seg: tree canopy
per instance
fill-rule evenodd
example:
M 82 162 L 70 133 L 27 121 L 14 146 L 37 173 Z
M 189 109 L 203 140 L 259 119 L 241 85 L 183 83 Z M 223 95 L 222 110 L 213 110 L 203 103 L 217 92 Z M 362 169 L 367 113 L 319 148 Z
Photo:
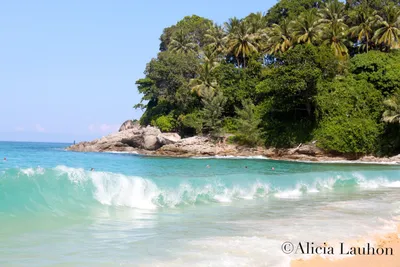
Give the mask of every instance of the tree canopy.
M 315 141 L 318 146 L 331 152 L 361 155 L 371 153 L 388 155 L 400 152 L 399 94 L 400 88 L 400 0 L 281 0 L 265 13 L 252 13 L 244 18 L 232 17 L 221 26 L 208 19 L 194 15 L 186 17 L 164 30 L 160 38 L 160 49 L 156 57 L 147 64 L 144 77 L 136 82 L 139 91 L 142 95 L 142 101 L 134 106 L 145 110 L 140 122 L 145 125 L 150 124 L 158 126 L 162 131 L 177 131 L 183 135 L 232 133 L 237 142 L 249 145 L 262 145 L 278 147 L 292 147 L 304 142 Z

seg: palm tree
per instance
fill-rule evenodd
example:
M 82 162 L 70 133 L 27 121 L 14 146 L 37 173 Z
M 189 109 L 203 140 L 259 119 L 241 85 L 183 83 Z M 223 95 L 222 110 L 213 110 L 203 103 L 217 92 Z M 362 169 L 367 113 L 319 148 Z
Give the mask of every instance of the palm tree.
M 291 33 L 294 40 L 298 43 L 303 43 L 316 44 L 320 39 L 320 30 L 319 21 L 317 15 L 316 9 L 311 9 L 306 11 L 300 15 L 298 19 L 293 21 L 289 24 Z
M 268 36 L 267 41 L 265 45 L 266 51 L 269 54 L 275 55 L 281 53 L 285 52 L 291 48 L 293 44 L 292 36 L 291 35 L 289 29 L 289 21 L 285 18 L 280 25 L 276 24 L 273 24 L 271 28 L 268 29 L 266 35 Z
M 400 94 L 398 93 L 397 93 L 390 98 L 384 101 L 384 106 L 385 104 L 386 109 L 383 114 L 382 119 L 384 121 L 390 123 L 400 123 Z
M 200 65 L 198 73 L 199 73 L 198 77 L 194 78 L 189 81 L 189 86 L 193 94 L 194 91 L 199 96 L 203 96 L 208 93 L 213 93 L 217 89 L 218 85 L 214 76 L 213 75 L 214 70 L 218 66 L 218 62 L 216 60 L 216 51 L 206 47 L 201 55 L 202 64 Z
M 250 32 L 253 34 L 256 34 L 266 27 L 266 17 L 260 12 L 256 12 L 258 13 L 252 13 L 248 16 L 247 16 L 245 20 L 248 24 L 250 28 Z
M 350 20 L 353 25 L 349 30 L 350 38 L 356 38 L 357 42 L 360 46 L 360 50 L 366 50 L 367 53 L 370 47 L 370 43 L 373 35 L 373 19 L 370 8 L 366 7 L 367 8 L 362 8 L 358 10 L 354 10 L 350 15 Z
M 173 52 L 186 54 L 191 53 L 196 53 L 198 47 L 191 39 L 187 34 L 185 34 L 183 30 L 181 30 L 176 32 L 173 36 L 169 45 L 169 49 Z
M 240 24 L 241 24 L 241 20 L 240 20 L 235 17 L 231 18 L 230 17 L 229 21 L 224 23 L 224 27 L 226 32 L 226 34 L 230 34 L 236 31 Z
M 347 24 L 345 22 L 345 9 L 343 4 L 337 0 L 331 0 L 325 4 L 325 6 L 321 9 L 319 14 L 321 18 L 319 21 L 321 24 L 322 37 L 323 43 L 331 46 L 334 51 L 336 56 L 341 59 L 347 58 L 348 54 L 348 49 L 346 45 L 348 41 L 346 37 L 348 28 Z
M 343 26 L 344 25 L 333 24 L 331 25 L 327 25 L 327 26 L 323 28 L 323 33 L 322 35 L 323 43 L 327 45 L 330 45 L 333 50 L 335 54 L 338 58 L 343 60 L 347 58 L 348 56 L 348 49 L 346 45 L 348 43 L 347 34 L 347 25 Z
M 326 3 L 323 8 L 320 9 L 320 13 L 319 14 L 321 18 L 319 23 L 328 24 L 344 24 L 345 16 L 345 5 L 337 0 L 331 0 L 327 2 Z
M 252 34 L 249 25 L 245 21 L 241 21 L 226 37 L 227 41 L 227 49 L 228 53 L 232 53 L 235 57 L 237 61 L 238 66 L 242 65 L 244 68 L 246 65 L 246 58 L 253 52 L 258 52 L 258 45 L 257 38 L 256 34 Z
M 205 35 L 205 37 L 208 42 L 210 47 L 215 51 L 219 53 L 223 52 L 226 49 L 225 33 L 222 27 L 223 26 L 216 25 L 215 26 L 210 28 Z
M 377 45 L 381 45 L 387 49 L 400 48 L 400 8 L 394 5 L 385 6 L 381 13 L 375 11 L 375 19 L 377 25 L 377 29 L 374 34 L 373 39 Z

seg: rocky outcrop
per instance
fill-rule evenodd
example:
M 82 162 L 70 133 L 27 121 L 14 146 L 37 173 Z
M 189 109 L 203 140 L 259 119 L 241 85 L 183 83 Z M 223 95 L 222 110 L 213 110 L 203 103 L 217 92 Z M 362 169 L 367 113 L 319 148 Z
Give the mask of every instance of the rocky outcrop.
M 216 148 L 215 144 L 210 141 L 209 138 L 205 137 L 197 136 L 186 138 L 172 144 L 168 144 L 161 147 L 155 154 L 162 155 L 166 155 L 170 156 L 172 155 L 189 157 L 190 156 L 212 156 L 216 155 Z
M 389 158 L 380 158 L 372 156 L 367 156 L 355 158 L 330 154 L 316 147 L 315 142 L 308 144 L 301 144 L 295 148 L 285 149 L 280 149 L 260 147 L 253 148 L 226 143 L 226 138 L 222 139 L 218 141 L 205 136 L 196 136 L 182 139 L 177 133 L 162 133 L 158 128 L 150 126 L 143 127 L 131 121 L 127 121 L 121 126 L 120 131 L 90 142 L 82 142 L 67 148 L 66 150 L 88 152 L 105 152 L 109 151 L 134 152 L 146 155 L 179 157 L 226 156 L 263 156 L 271 159 L 305 161 L 347 161 L 355 159 L 360 162 L 396 163 L 400 164 L 400 155 Z
M 175 133 L 164 133 L 162 134 L 157 136 L 158 142 L 162 145 L 166 145 L 173 144 L 181 140 L 181 138 L 179 134 Z
M 119 151 L 133 152 L 139 150 L 145 150 L 152 151 L 156 150 L 165 144 L 172 144 L 180 139 L 180 135 L 169 133 L 163 133 L 157 128 L 151 126 L 141 127 L 135 124 L 132 128 L 120 131 L 90 142 L 82 142 L 67 148 L 67 150 L 75 151 L 90 152 Z M 130 127 L 128 123 L 125 127 Z
M 119 132 L 127 130 L 136 128 L 140 128 L 140 126 L 138 122 L 134 122 L 133 120 L 129 120 L 125 121 L 121 126 L 120 125 Z

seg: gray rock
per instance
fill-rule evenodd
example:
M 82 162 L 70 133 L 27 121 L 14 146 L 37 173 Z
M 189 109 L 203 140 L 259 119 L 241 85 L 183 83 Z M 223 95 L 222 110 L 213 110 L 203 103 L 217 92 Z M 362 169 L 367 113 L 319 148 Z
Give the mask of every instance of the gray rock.
M 161 134 L 157 136 L 158 142 L 162 145 L 166 145 L 173 144 L 181 140 L 181 138 L 179 134 L 175 133 L 161 133 Z
M 119 132 L 127 130 L 136 128 L 140 128 L 140 124 L 137 122 L 135 122 L 131 120 L 129 120 L 125 121 L 121 126 L 120 125 Z
M 161 131 L 157 128 L 150 126 L 143 128 L 135 124 L 132 128 L 108 135 L 90 142 L 82 142 L 72 146 L 68 147 L 67 150 L 89 152 L 117 151 L 133 151 L 132 148 L 137 149 L 155 150 L 162 146 L 157 137 L 161 135 Z M 130 127 L 128 123 L 126 126 Z

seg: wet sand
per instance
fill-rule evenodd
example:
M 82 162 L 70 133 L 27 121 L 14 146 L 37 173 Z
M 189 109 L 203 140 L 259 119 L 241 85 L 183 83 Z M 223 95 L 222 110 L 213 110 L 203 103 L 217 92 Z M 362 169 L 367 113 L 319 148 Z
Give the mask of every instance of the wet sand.
M 336 260 L 326 259 L 319 256 L 316 256 L 306 260 L 296 260 L 291 262 L 291 267 L 400 267 L 400 227 L 399 225 L 397 233 L 388 234 L 382 237 L 377 237 L 376 248 L 391 248 L 393 251 L 393 255 L 356 255 L 354 256 Z

